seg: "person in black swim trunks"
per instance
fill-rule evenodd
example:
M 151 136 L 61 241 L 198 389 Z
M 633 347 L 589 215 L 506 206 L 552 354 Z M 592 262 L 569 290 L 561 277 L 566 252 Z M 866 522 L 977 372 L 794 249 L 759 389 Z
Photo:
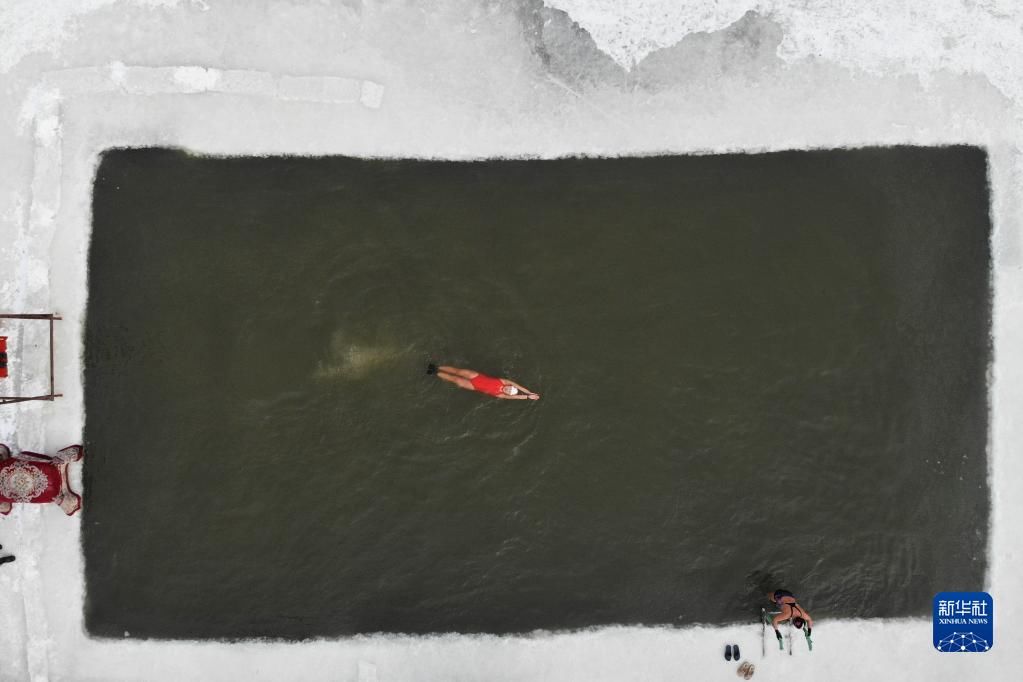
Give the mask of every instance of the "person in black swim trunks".
M 771 620 L 777 638 L 781 640 L 782 636 L 778 629 L 779 624 L 789 620 L 797 629 L 801 629 L 805 626 L 805 634 L 807 638 L 811 637 L 813 620 L 808 613 L 798 603 L 795 597 L 790 591 L 780 589 L 768 594 L 769 599 L 780 609 L 780 613 Z

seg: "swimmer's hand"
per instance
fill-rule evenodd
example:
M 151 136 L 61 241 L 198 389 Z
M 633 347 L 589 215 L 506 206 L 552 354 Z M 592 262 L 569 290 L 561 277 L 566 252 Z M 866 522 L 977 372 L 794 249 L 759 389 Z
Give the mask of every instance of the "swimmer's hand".
M 531 400 L 537 400 L 540 398 L 539 394 L 534 393 L 530 393 L 528 397 Z

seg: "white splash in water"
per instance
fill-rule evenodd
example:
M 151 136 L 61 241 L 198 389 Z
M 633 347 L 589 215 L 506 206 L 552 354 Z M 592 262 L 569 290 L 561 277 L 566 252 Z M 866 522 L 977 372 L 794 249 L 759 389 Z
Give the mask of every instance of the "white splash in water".
M 372 343 L 354 342 L 344 332 L 334 332 L 331 338 L 327 359 L 319 363 L 314 373 L 315 378 L 321 380 L 344 379 L 362 379 L 377 369 L 392 363 L 407 354 L 408 350 L 393 343 Z

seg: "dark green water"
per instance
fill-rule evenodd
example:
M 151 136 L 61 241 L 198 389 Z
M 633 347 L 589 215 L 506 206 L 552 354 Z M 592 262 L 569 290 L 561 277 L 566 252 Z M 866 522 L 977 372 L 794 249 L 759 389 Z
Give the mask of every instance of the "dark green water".
M 792 588 L 816 618 L 926 615 L 936 591 L 982 589 L 986 569 L 990 234 L 985 154 L 976 148 L 876 149 L 725 156 L 461 163 L 310 158 L 198 158 L 167 150 L 110 151 L 96 178 L 85 343 L 87 628 L 96 636 L 309 638 L 367 632 L 515 632 L 616 624 L 679 624 L 746 620 L 769 588 Z M 429 359 L 514 378 L 544 395 L 538 403 L 496 401 L 456 389 L 422 374 Z

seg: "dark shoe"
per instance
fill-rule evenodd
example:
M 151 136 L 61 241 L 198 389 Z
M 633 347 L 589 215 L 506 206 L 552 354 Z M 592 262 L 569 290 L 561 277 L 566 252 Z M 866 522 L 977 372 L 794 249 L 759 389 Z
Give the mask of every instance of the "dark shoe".
M 732 654 L 731 645 L 726 645 L 725 648 L 725 660 L 727 661 L 731 661 L 732 659 Z
M 7 555 L 9 556 L 0 557 L 0 565 L 7 563 L 13 562 L 15 560 L 15 556 L 13 555 Z
M 733 659 L 737 661 L 740 660 L 740 651 L 738 645 L 732 645 L 733 651 Z
M 431 375 L 436 374 L 437 370 L 437 366 L 433 363 L 429 363 L 427 367 L 426 372 L 427 375 Z

